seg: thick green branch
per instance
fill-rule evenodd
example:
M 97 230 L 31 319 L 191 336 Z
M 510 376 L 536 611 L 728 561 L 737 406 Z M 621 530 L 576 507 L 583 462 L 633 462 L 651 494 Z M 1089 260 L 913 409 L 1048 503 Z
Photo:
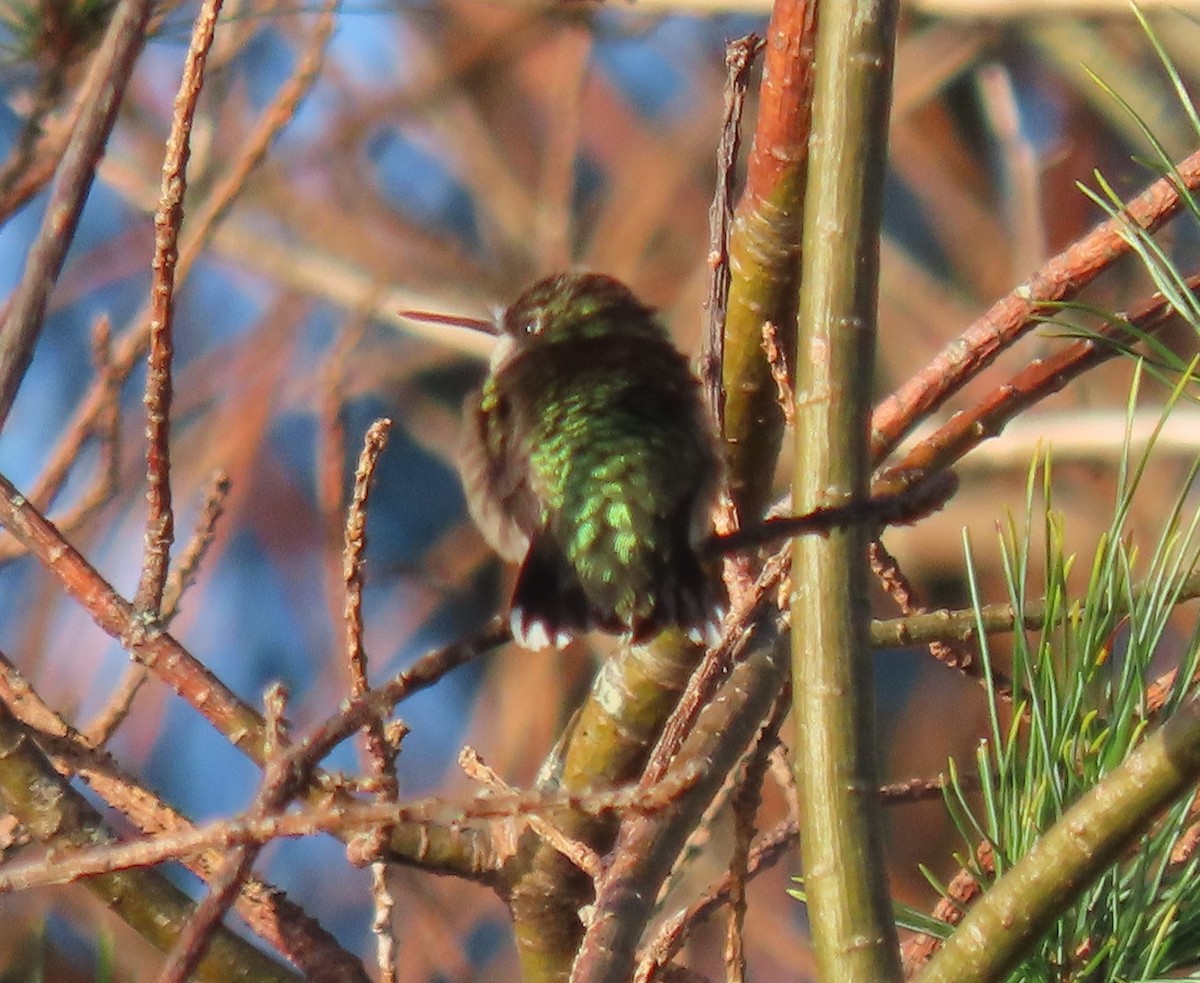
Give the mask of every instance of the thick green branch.
M 803 244 L 804 264 L 798 319 L 796 469 L 792 497 L 798 512 L 866 497 L 868 485 L 867 437 L 875 340 L 878 279 L 878 242 L 897 3 L 852 2 L 824 7 L 818 29 L 812 141 Z M 802 805 L 801 832 L 805 884 L 820 979 L 842 983 L 877 983 L 902 979 L 881 850 L 875 760 L 867 589 L 867 530 L 850 527 L 824 537 L 799 537 L 793 546 L 793 669 L 797 781 Z
M 572 726 L 559 760 L 557 782 L 566 791 L 590 791 L 636 779 L 644 765 L 651 745 L 679 697 L 701 653 L 681 634 L 673 631 L 662 634 L 650 647 L 629 647 L 604 664 Z M 527 834 L 521 853 L 507 873 L 511 879 L 510 906 L 524 983 L 566 983 L 584 932 L 578 910 L 593 900 L 593 885 L 563 853 L 534 834 Z M 564 808 L 547 814 L 547 819 L 565 833 L 604 854 L 611 849 L 616 827 L 610 816 L 599 817 Z
M 767 34 L 757 125 L 748 161 L 745 191 L 735 210 L 729 241 L 730 284 L 723 346 L 724 426 L 732 499 L 746 521 L 757 519 L 768 501 L 785 423 L 762 345 L 764 321 L 775 325 L 783 351 L 790 351 L 793 345 L 802 219 L 802 195 L 806 172 L 812 74 L 812 47 L 816 5 L 812 0 L 776 0 Z

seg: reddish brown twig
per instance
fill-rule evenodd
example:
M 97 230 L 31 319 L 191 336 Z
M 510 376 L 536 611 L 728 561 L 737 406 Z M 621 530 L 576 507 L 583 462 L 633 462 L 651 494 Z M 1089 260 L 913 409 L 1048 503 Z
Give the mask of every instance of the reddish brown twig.
M 215 537 L 215 527 L 223 510 L 224 501 L 229 489 L 228 477 L 219 472 L 214 478 L 205 500 L 197 526 L 176 567 L 170 574 L 163 597 L 162 627 L 168 626 L 177 613 L 183 594 L 194 580 L 205 555 Z M 149 676 L 147 667 L 139 662 L 127 667 L 121 679 L 103 708 L 84 730 L 94 746 L 104 746 L 126 718 L 136 696 Z
M 933 917 L 951 926 L 957 925 L 962 919 L 966 908 L 983 890 L 974 872 L 964 868 L 955 875 L 947 886 L 947 895 L 937 902 L 933 910 Z M 918 934 L 907 940 L 902 946 L 901 955 L 905 978 L 911 980 L 929 960 L 941 945 L 941 941 L 933 936 Z M 977 848 L 976 857 L 981 869 L 989 872 L 993 871 L 993 857 L 990 845 L 984 842 Z
M 1178 185 L 1193 191 L 1200 188 L 1200 151 L 1181 161 L 1171 174 L 1156 181 L 1129 203 L 1120 215 L 1105 220 L 1053 258 L 1014 291 L 996 303 L 922 369 L 876 407 L 872 419 L 871 451 L 874 462 L 881 462 L 898 444 L 902 437 L 1039 321 L 1039 316 L 1049 310 L 1052 303 L 1068 299 L 1129 250 L 1128 223 L 1152 233 L 1181 209 L 1183 202 Z
M 147 411 L 147 514 L 142 570 L 133 602 L 136 615 L 143 621 L 160 618 L 174 534 L 170 481 L 170 417 L 172 393 L 173 326 L 180 231 L 183 222 L 191 132 L 198 100 L 204 84 L 205 67 L 223 0 L 207 0 L 201 7 L 192 34 L 175 103 L 171 129 L 166 144 L 159 203 L 154 218 L 155 244 L 150 295 L 149 346 L 145 399 Z
M 928 643 L 929 654 L 938 662 L 986 685 L 989 680 L 998 697 L 1011 702 L 1014 692 L 1014 681 L 993 666 L 990 677 L 984 674 L 983 667 L 963 641 L 950 639 L 938 639 Z M 870 565 L 884 589 L 897 605 L 905 617 L 924 614 L 929 610 L 917 599 L 917 591 L 896 560 L 880 540 L 876 539 L 869 546 Z
M 544 817 L 532 813 L 527 816 L 528 825 L 541 837 L 592 879 L 597 880 L 603 873 L 604 863 L 599 854 L 586 843 L 570 835 Z M 458 762 L 466 775 L 489 789 L 511 794 L 517 791 L 503 780 L 479 755 L 473 748 L 467 746 L 459 753 Z
M 360 698 L 369 691 L 367 656 L 363 640 L 362 594 L 363 590 L 368 496 L 379 457 L 386 444 L 392 421 L 382 419 L 374 422 L 368 430 L 355 474 L 352 496 L 347 512 L 343 553 L 345 654 L 350 677 L 350 696 Z M 382 803 L 395 802 L 399 795 L 394 769 L 402 729 L 390 733 L 380 717 L 368 721 L 363 731 L 366 744 L 367 771 L 376 782 L 375 799 Z M 376 940 L 376 951 L 381 983 L 394 983 L 396 976 L 396 941 L 390 918 L 394 901 L 386 882 L 387 866 L 379 861 L 372 863 L 372 891 L 375 909 L 372 930 Z M 374 855 L 382 853 L 388 830 L 381 826 L 371 832 L 369 850 Z
M 231 487 L 229 476 L 219 471 L 213 475 L 192 535 L 179 557 L 176 565 L 168 579 L 164 593 L 161 620 L 164 625 L 169 625 L 177 614 L 184 594 L 195 581 L 205 557 L 216 538 L 217 524 L 224 512 L 225 502 Z
M 170 484 L 170 409 L 172 393 L 173 322 L 175 281 L 192 122 L 204 80 L 204 70 L 223 0 L 205 0 L 195 22 L 178 93 L 164 163 L 160 201 L 155 216 L 155 251 L 150 303 L 148 364 L 145 401 L 147 408 L 147 515 L 143 564 L 133 603 L 133 630 L 156 630 L 160 621 L 174 531 Z M 227 864 L 212 881 L 210 891 L 182 931 L 159 976 L 163 983 L 184 983 L 204 955 L 213 932 L 238 893 L 253 860 L 252 856 L 239 877 L 226 876 Z M 276 731 L 266 727 L 268 742 Z
M 933 778 L 917 778 L 885 784 L 879 788 L 879 794 L 883 805 L 888 806 L 908 804 L 932 800 L 942 800 L 948 779 L 946 775 L 940 774 Z M 962 791 L 976 791 L 980 786 L 980 778 L 976 775 L 958 775 L 955 782 Z
M 1168 323 L 1174 315 L 1171 304 L 1158 293 L 1129 310 L 1126 315 L 1100 327 L 1095 337 L 1075 341 L 1048 358 L 1035 360 L 968 410 L 958 412 L 945 424 L 906 454 L 902 460 L 878 475 L 876 486 L 901 486 L 921 476 L 950 466 L 982 441 L 999 434 L 1007 422 L 1026 409 L 1063 388 L 1067 383 L 1133 345 L 1145 334 L 1155 332 Z M 1192 274 L 1185 282 L 1190 291 L 1200 290 L 1200 274 Z

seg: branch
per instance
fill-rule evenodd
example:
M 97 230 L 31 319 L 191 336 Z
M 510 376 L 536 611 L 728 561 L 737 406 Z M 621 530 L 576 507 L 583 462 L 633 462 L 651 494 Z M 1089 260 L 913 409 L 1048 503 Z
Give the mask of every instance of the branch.
M 817 4 L 811 0 L 781 0 L 774 5 L 767 32 L 757 126 L 748 160 L 745 190 L 735 210 L 729 241 L 730 286 L 723 347 L 724 437 L 732 497 L 738 514 L 745 520 L 757 519 L 765 507 L 783 436 L 783 415 L 776 400 L 776 385 L 761 348 L 764 321 L 778 325 L 781 345 L 788 350 L 794 347 L 804 189 L 807 168 Z
M 695 783 L 662 811 L 625 823 L 612 854 L 611 866 L 597 886 L 593 921 L 589 926 L 571 974 L 571 983 L 621 983 L 630 979 L 634 971 L 636 947 L 654 907 L 659 890 L 687 836 L 753 740 L 785 682 L 786 658 L 776 632 L 762 625 L 747 642 L 753 652 L 732 670 L 723 688 L 727 698 L 712 700 L 702 711 L 693 730 L 681 747 L 678 761 L 705 762 Z
M 1062 910 L 1128 849 L 1162 810 L 1188 792 L 1200 777 L 1200 696 L 1192 695 L 1160 729 L 1149 737 L 1120 765 L 1085 794 L 1037 841 L 1031 850 L 981 896 L 917 978 L 920 983 L 989 983 L 1003 979 L 1032 941 L 1043 935 Z
M 4 705 L 0 704 L 0 801 L 36 839 L 62 847 L 72 843 L 80 847 L 112 839 L 98 813 L 51 768 L 44 755 Z M 161 951 L 170 948 L 194 906 L 184 893 L 155 871 L 109 871 L 86 883 L 123 920 Z M 243 977 L 243 973 L 253 973 L 256 979 L 295 983 L 298 977 L 228 931 L 220 931 L 214 937 L 210 952 L 197 971 L 199 978 L 217 983 Z M 31 866 L 44 868 L 46 864 L 40 860 Z
M 1156 181 L 1129 203 L 1120 215 L 1106 220 L 1047 262 L 1039 271 L 995 304 L 938 354 L 934 359 L 876 407 L 872 420 L 872 460 L 879 464 L 912 428 L 987 366 L 1006 348 L 1039 322 L 1039 315 L 1051 310 L 1051 304 L 1071 297 L 1131 249 L 1127 222 L 1152 233 L 1184 207 L 1179 184 L 1191 191 L 1200 190 L 1200 150 L 1179 163 L 1171 174 Z
M 792 497 L 797 511 L 866 497 L 869 475 L 867 439 L 877 320 L 879 237 L 898 2 L 860 2 L 826 6 L 817 35 L 817 75 L 813 103 L 813 136 L 804 225 L 804 265 L 798 315 L 797 386 L 796 443 Z M 793 705 L 796 722 L 795 768 L 801 811 L 801 853 L 819 978 L 849 983 L 900 981 L 901 969 L 883 856 L 873 720 L 866 529 L 854 526 L 831 532 L 827 538 L 801 537 L 792 545 L 793 600 L 791 605 Z

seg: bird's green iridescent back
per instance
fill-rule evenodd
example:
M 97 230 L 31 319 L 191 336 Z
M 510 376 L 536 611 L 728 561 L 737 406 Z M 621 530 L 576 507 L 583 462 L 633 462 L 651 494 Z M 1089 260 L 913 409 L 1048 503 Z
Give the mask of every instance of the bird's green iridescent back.
M 494 379 L 495 396 L 507 405 L 526 444 L 520 456 L 528 460 L 528 482 L 539 503 L 539 522 L 550 532 L 577 575 L 586 594 L 597 608 L 614 611 L 621 624 L 632 625 L 648 617 L 659 600 L 657 592 L 676 561 L 687 560 L 704 517 L 695 513 L 711 501 L 712 479 L 719 471 L 702 416 L 697 386 L 684 358 L 664 339 L 596 330 L 587 336 L 537 343 L 517 355 Z

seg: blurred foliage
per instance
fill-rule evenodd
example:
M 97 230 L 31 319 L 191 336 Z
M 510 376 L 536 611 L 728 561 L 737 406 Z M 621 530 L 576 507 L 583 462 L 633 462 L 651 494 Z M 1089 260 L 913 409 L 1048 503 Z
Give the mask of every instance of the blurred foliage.
M 5 9 L 0 10 L 0 43 L 11 61 L 67 64 L 97 44 L 116 4 L 115 0 L 16 0 Z

